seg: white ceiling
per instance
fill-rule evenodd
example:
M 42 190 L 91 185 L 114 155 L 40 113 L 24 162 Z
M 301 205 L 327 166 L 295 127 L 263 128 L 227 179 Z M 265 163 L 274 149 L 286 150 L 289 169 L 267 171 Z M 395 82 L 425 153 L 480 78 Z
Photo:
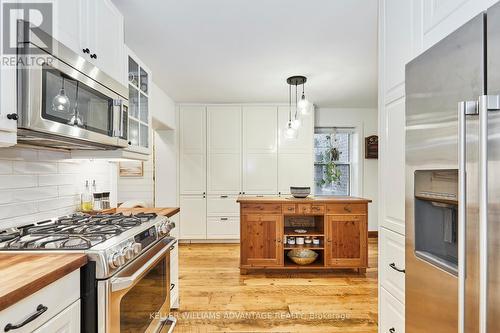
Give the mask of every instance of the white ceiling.
M 285 81 L 289 75 L 307 75 L 306 96 L 316 104 L 323 107 L 377 107 L 377 0 L 147 0 L 113 0 L 125 17 L 125 38 L 127 45 L 152 69 L 154 81 L 177 102 L 224 103 L 244 103 L 288 102 L 288 87 Z

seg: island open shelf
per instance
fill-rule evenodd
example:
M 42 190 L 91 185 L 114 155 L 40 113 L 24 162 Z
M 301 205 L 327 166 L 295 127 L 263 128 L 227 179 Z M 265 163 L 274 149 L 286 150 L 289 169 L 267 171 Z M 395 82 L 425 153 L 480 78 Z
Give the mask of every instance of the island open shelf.
M 368 265 L 368 237 L 367 224 L 368 204 L 372 200 L 350 197 L 326 197 L 299 199 L 280 197 L 256 197 L 244 196 L 237 199 L 240 204 L 240 272 L 244 274 L 256 270 L 272 270 L 287 269 L 308 270 L 357 269 L 361 273 L 365 272 Z M 295 249 L 309 249 L 318 253 L 318 258 L 313 263 L 306 265 L 297 264 L 287 257 L 287 253 Z M 308 244 L 287 244 L 288 237 L 314 237 L 319 239 L 320 245 Z

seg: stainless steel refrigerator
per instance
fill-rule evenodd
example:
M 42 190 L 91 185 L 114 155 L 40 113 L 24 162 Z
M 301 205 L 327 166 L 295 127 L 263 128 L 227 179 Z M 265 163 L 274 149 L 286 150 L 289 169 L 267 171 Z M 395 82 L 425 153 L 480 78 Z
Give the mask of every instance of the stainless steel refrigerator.
M 406 67 L 406 181 L 405 205 L 406 223 L 406 288 L 405 305 L 407 333 L 448 332 L 500 332 L 500 3 L 474 18 L 411 62 Z

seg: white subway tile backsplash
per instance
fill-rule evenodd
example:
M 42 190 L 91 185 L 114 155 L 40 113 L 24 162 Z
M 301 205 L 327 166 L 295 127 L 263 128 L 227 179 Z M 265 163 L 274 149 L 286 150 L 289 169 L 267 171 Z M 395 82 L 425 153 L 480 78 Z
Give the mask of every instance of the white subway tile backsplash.
M 14 147 L 14 148 L 0 148 L 0 230 L 6 228 L 49 219 L 73 213 L 80 207 L 80 195 L 83 190 L 85 180 L 96 180 L 97 191 L 105 191 L 116 192 L 116 179 L 110 179 L 116 176 L 116 164 L 105 161 L 70 160 L 70 154 L 65 152 Z
M 44 200 L 50 198 L 56 198 L 58 195 L 57 187 L 53 186 L 48 186 L 46 187 L 34 187 L 30 188 L 18 189 L 0 190 L 0 204 L 5 204 L 23 202 L 29 201 Z
M 37 186 L 38 182 L 36 175 L 0 175 L 0 189 L 5 189 L 26 188 L 33 187 Z
M 39 175 L 38 178 L 38 185 L 41 186 L 62 185 L 67 185 L 74 184 L 77 180 L 81 179 L 80 178 L 70 174 L 61 174 L 49 175 L 43 174 L 45 175 Z
M 57 163 L 53 162 L 33 162 L 17 161 L 13 161 L 13 172 L 19 174 L 54 174 L 58 172 Z
M 12 172 L 12 163 L 14 162 L 10 161 L 0 160 L 0 174 L 11 174 Z
M 4 219 L 19 216 L 21 212 L 24 215 L 29 214 L 33 214 L 37 212 L 37 210 L 35 202 L 28 202 L 24 203 L 19 203 L 4 205 L 0 206 L 0 219 Z

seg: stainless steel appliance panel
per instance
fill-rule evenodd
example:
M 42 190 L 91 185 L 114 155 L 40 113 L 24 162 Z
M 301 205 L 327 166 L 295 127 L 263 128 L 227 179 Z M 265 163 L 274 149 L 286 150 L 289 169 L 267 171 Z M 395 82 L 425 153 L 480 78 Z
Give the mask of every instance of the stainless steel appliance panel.
M 458 282 L 456 276 L 420 259 L 415 256 L 414 209 L 415 205 L 414 176 L 416 170 L 443 170 L 458 169 L 458 119 L 457 104 L 461 101 L 475 100 L 484 93 L 484 15 L 480 14 L 410 63 L 406 67 L 406 182 L 405 205 L 406 229 L 406 332 L 425 332 L 456 333 L 458 326 Z
M 500 196 L 500 111 L 488 111 L 488 162 L 487 166 L 488 170 L 488 202 L 487 209 L 488 215 L 487 219 L 488 237 L 488 251 L 487 268 L 488 272 L 487 291 L 487 324 L 488 332 L 500 332 L 500 296 Z M 487 10 L 487 95 L 500 95 L 500 3 Z

